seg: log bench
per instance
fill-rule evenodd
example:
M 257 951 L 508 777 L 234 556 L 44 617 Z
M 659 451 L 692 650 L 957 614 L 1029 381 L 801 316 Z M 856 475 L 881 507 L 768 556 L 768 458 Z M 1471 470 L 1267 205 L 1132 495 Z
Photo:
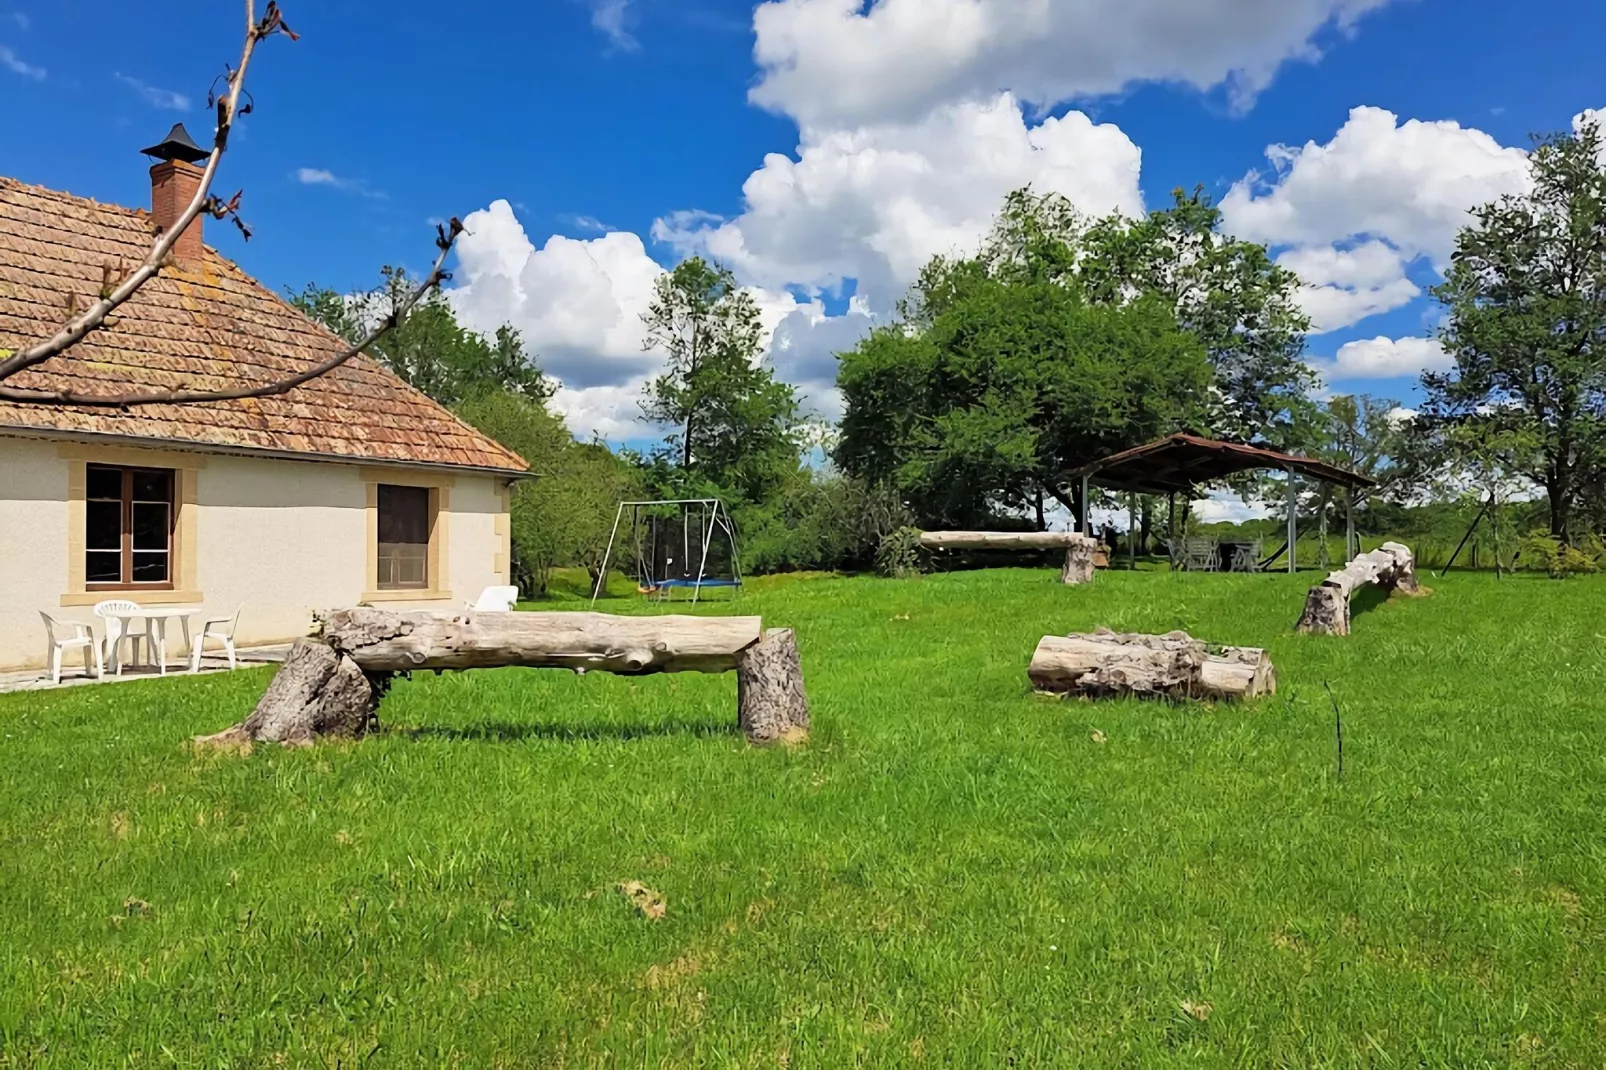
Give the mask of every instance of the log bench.
M 810 724 L 796 635 L 789 629 L 764 629 L 760 617 L 708 617 L 679 615 L 634 617 L 575 612 L 397 612 L 361 607 L 333 612 L 323 619 L 320 638 L 298 640 L 251 716 L 237 726 L 196 742 L 219 746 L 241 746 L 255 741 L 302 745 L 322 736 L 361 736 L 373 727 L 379 702 L 394 677 L 417 671 L 451 671 L 512 666 L 638 676 L 669 672 L 737 673 L 737 724 L 754 745 L 805 737 Z
M 931 552 L 954 551 L 1033 551 L 1065 549 L 1065 557 L 1060 581 L 1068 586 L 1093 582 L 1098 542 L 1091 537 L 1074 532 L 985 532 L 939 531 L 920 533 L 920 547 Z
M 1411 595 L 1421 593 L 1414 569 L 1414 554 L 1403 544 L 1388 542 L 1378 549 L 1357 556 L 1345 568 L 1331 573 L 1319 584 L 1310 590 L 1296 629 L 1302 634 L 1349 635 L 1351 630 L 1350 602 L 1356 589 L 1371 585 L 1390 593 L 1396 591 Z

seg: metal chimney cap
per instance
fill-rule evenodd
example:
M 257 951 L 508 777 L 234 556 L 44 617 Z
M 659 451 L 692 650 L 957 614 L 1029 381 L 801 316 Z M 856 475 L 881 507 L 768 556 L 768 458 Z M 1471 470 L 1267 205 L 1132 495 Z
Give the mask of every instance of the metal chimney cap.
M 211 155 L 210 151 L 202 148 L 196 144 L 181 123 L 175 123 L 164 140 L 156 145 L 141 150 L 142 154 L 160 160 L 180 160 L 187 163 L 196 164 L 206 159 Z

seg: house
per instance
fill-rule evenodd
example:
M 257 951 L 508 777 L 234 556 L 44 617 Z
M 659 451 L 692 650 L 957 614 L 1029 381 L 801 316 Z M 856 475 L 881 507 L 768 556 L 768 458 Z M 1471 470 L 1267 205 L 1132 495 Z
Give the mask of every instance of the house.
M 46 647 L 40 609 L 63 619 L 91 620 L 89 607 L 106 597 L 196 607 L 223 616 L 243 605 L 237 638 L 241 644 L 282 642 L 308 633 L 315 610 L 366 603 L 402 608 L 455 608 L 488 586 L 510 583 L 509 488 L 527 470 L 522 458 L 472 428 L 373 360 L 360 355 L 332 373 L 278 397 L 216 404 L 67 408 L 0 403 L 0 670 L 43 666 Z M 211 389 L 275 381 L 338 353 L 345 344 L 204 243 L 198 218 L 176 243 L 174 261 L 115 314 L 113 322 L 61 357 L 7 380 L 8 386 L 110 393 L 179 387 Z M 145 259 L 156 231 L 175 222 L 199 185 L 201 170 L 185 159 L 188 136 L 178 126 L 153 154 L 151 211 L 113 206 L 0 177 L 0 358 L 52 332 L 98 295 L 108 268 L 120 275 Z

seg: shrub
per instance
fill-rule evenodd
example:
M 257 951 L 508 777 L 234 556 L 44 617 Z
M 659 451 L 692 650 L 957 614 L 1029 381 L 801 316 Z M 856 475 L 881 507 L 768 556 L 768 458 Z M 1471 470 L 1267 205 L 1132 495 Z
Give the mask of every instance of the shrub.
M 1565 579 L 1574 575 L 1593 573 L 1597 571 L 1602 553 L 1601 541 L 1590 535 L 1576 545 L 1569 545 L 1547 532 L 1533 531 L 1523 538 L 1518 547 L 1519 559 L 1531 568 L 1544 570 L 1552 579 Z
M 920 545 L 921 530 L 906 526 L 890 532 L 882 538 L 876 553 L 875 568 L 879 575 L 891 578 L 908 578 L 920 575 L 923 571 L 924 553 Z

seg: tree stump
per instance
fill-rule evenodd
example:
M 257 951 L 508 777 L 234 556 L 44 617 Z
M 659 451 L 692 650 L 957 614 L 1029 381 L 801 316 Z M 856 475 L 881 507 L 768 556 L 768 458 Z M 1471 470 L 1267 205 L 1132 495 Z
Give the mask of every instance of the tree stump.
M 1265 649 L 1246 647 L 1211 647 L 1181 631 L 1165 635 L 1119 634 L 1103 628 L 1094 634 L 1043 637 L 1034 654 L 1027 673 L 1036 691 L 1085 697 L 1136 696 L 1175 699 L 1199 698 L 1221 700 L 1247 699 L 1276 693 L 1276 672 Z
M 297 641 L 250 718 L 216 735 L 196 738 L 199 746 L 248 749 L 254 742 L 274 742 L 289 746 L 307 746 L 320 737 L 362 737 L 374 724 L 378 701 L 389 683 L 390 673 L 365 673 L 357 664 L 325 643 L 304 639 Z
M 1093 582 L 1096 568 L 1096 557 L 1099 544 L 1090 538 L 1082 537 L 1068 544 L 1062 569 L 1061 582 L 1066 585 L 1079 585 Z
M 795 632 L 790 629 L 771 629 L 765 632 L 760 642 L 741 652 L 736 665 L 738 692 L 738 721 L 750 744 L 764 745 L 776 742 L 792 743 L 806 739 L 811 724 L 802 674 L 799 648 Z

